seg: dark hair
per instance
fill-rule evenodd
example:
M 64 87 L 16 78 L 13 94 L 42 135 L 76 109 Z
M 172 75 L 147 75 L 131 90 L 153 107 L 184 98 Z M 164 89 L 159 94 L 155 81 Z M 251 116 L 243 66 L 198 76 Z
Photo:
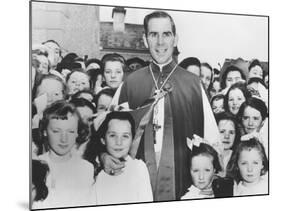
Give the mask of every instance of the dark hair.
M 55 69 L 59 72 L 60 72 L 64 69 L 67 69 L 71 71 L 78 68 L 82 68 L 81 64 L 77 62 L 80 59 L 77 54 L 72 52 L 73 53 L 68 53 L 67 55 L 62 58 L 61 62 L 57 64 L 57 69 Z
M 263 79 L 257 77 L 253 77 L 249 79 L 247 83 L 249 85 L 252 83 L 259 83 L 262 84 L 266 89 L 266 86 L 263 80 Z
M 113 111 L 107 114 L 105 119 L 99 128 L 97 132 L 98 136 L 101 138 L 105 138 L 106 133 L 108 129 L 108 125 L 109 123 L 112 119 L 125 120 L 129 121 L 129 122 L 131 126 L 132 138 L 134 138 L 135 134 L 135 123 L 134 119 L 130 113 L 129 112 L 117 111 Z
M 236 148 L 233 153 L 227 166 L 227 171 L 226 176 L 231 178 L 235 180 L 237 182 L 239 182 L 244 179 L 241 177 L 240 172 L 238 167 L 238 163 L 239 157 L 241 153 L 243 150 L 250 151 L 253 149 L 254 149 L 258 150 L 260 155 L 261 155 L 262 160 L 263 168 L 261 172 L 261 175 L 265 175 L 268 170 L 269 165 L 268 164 L 268 160 L 265 151 L 264 147 L 256 138 L 252 138 L 246 141 L 241 141 Z
M 213 69 L 215 75 L 219 75 L 220 74 L 220 70 L 219 70 L 216 68 Z
M 106 95 L 113 98 L 114 94 L 115 94 L 116 90 L 111 88 L 105 88 L 103 89 L 99 92 L 98 93 L 95 98 L 94 101 L 96 105 L 97 108 L 98 104 L 99 99 L 102 95 Z
M 259 111 L 261 115 L 263 122 L 268 115 L 266 104 L 261 100 L 255 97 L 250 97 L 250 98 L 246 100 L 246 101 L 242 103 L 239 110 L 237 114 L 237 116 L 240 122 L 242 122 L 242 118 L 244 114 L 244 112 L 247 107 L 251 107 Z
M 260 61 L 258 59 L 254 59 L 250 64 L 248 68 L 249 72 L 250 72 L 250 71 L 253 67 L 258 66 L 262 68 Z
M 194 57 L 190 57 L 183 59 L 179 64 L 179 66 L 185 69 L 187 69 L 189 66 L 194 65 L 199 67 L 200 69 L 201 65 L 200 60 L 198 58 Z
M 37 160 L 32 160 L 32 183 L 35 187 L 36 191 L 36 195 L 34 201 L 38 201 L 46 199 L 48 194 L 48 188 L 46 185 L 46 178 L 49 171 L 49 167 L 48 166 L 45 162 Z
M 96 85 L 96 83 L 98 76 L 99 75 L 103 76 L 103 74 L 102 69 L 89 69 L 87 72 L 88 76 L 89 75 L 91 82 L 93 90 L 94 89 Z
M 191 167 L 191 162 L 193 157 L 200 155 L 211 156 L 213 159 L 213 163 L 212 161 L 215 171 L 215 173 L 217 173 L 222 170 L 222 168 L 220 164 L 218 154 L 216 150 L 211 146 L 209 144 L 201 143 L 200 143 L 199 147 L 193 146 L 191 153 L 191 156 L 189 160 L 190 164 L 190 169 Z
M 37 94 L 38 88 L 42 83 L 43 81 L 48 79 L 53 80 L 55 80 L 61 83 L 62 87 L 63 96 L 65 99 L 66 91 L 66 86 L 64 82 L 61 78 L 57 76 L 52 74 L 44 75 L 41 74 L 40 78 L 36 81 L 35 82 L 34 87 L 32 91 L 32 101 L 34 100 Z
M 217 114 L 216 113 L 215 118 L 218 126 L 220 121 L 225 120 L 232 121 L 234 125 L 235 129 L 235 138 L 233 144 L 231 148 L 232 150 L 236 148 L 236 147 L 240 141 L 240 137 L 241 137 L 239 126 L 237 120 L 235 116 L 229 112 L 222 112 Z
M 246 77 L 243 71 L 244 70 L 242 70 L 238 67 L 234 65 L 229 65 L 231 66 L 228 66 L 221 76 L 221 87 L 222 89 L 226 88 L 226 79 L 229 72 L 231 72 L 238 71 L 240 74 L 242 79 L 246 80 Z
M 87 107 L 92 110 L 93 113 L 96 113 L 96 109 L 94 105 L 89 101 L 83 98 L 80 98 L 72 96 L 72 100 L 71 98 L 70 103 L 72 103 L 76 108 L 79 107 Z M 80 91 L 79 94 L 84 93 L 90 93 L 92 92 L 88 92 Z M 77 94 L 76 92 L 75 96 Z
M 53 119 L 67 120 L 67 116 L 69 113 L 77 116 L 78 118 L 78 136 L 76 140 L 76 143 L 80 145 L 86 141 L 89 133 L 89 130 L 87 125 L 83 123 L 82 119 L 79 113 L 74 105 L 64 100 L 60 100 L 53 103 L 48 107 L 47 107 L 43 113 L 43 117 L 39 125 L 40 134 L 40 138 L 44 141 L 46 148 L 48 148 L 47 142 L 47 138 L 44 134 L 46 130 L 50 120 Z
M 129 59 L 126 61 L 127 66 L 132 65 L 130 64 L 136 63 L 140 64 L 142 67 L 146 66 L 146 65 L 145 61 L 138 57 L 134 57 Z
M 43 45 L 50 42 L 50 43 L 54 43 L 55 44 L 59 47 L 61 46 L 58 44 L 59 43 L 54 40 L 51 39 L 43 42 L 42 43 Z
M 127 69 L 126 63 L 126 59 L 125 61 L 124 57 L 119 54 L 115 53 L 110 53 L 112 54 L 108 54 L 104 55 L 101 61 L 102 61 L 102 73 L 104 76 L 104 70 L 106 63 L 110 61 L 111 62 L 117 61 L 121 63 L 123 72 L 126 72 L 126 67 Z
M 167 12 L 161 11 L 155 11 L 145 16 L 144 20 L 144 24 L 145 36 L 149 35 L 148 34 L 148 24 L 151 19 L 156 18 L 169 18 L 169 21 L 170 19 L 173 34 L 176 35 L 176 27 L 173 19 Z
M 251 97 L 251 94 L 247 88 L 245 83 L 243 82 L 240 82 L 233 84 L 229 89 L 225 96 L 224 105 L 224 107 L 225 111 L 230 112 L 228 105 L 229 97 L 229 95 L 232 90 L 239 89 L 243 94 L 245 98 L 245 100 L 246 100 Z

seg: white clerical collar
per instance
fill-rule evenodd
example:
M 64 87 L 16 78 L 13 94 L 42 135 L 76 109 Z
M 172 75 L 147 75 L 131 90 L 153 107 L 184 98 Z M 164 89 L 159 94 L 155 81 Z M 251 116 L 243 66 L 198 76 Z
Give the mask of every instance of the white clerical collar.
M 171 58 L 169 61 L 163 64 L 160 64 L 156 63 L 153 59 L 153 63 L 159 67 L 160 71 L 161 72 L 162 72 L 162 68 L 172 62 L 173 59 Z

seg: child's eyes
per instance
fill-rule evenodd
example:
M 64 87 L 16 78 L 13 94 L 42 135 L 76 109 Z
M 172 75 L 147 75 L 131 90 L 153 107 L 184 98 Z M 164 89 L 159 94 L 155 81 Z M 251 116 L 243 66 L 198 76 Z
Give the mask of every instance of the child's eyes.
M 210 172 L 212 170 L 208 169 L 205 169 L 206 172 Z
M 73 130 L 69 131 L 68 132 L 73 134 L 74 133 L 76 132 Z
M 59 133 L 59 130 L 52 130 L 53 133 Z
M 224 130 L 220 130 L 220 133 L 224 133 L 226 131 Z
M 197 169 L 193 169 L 195 170 L 191 170 L 195 173 L 199 172 L 199 170 Z

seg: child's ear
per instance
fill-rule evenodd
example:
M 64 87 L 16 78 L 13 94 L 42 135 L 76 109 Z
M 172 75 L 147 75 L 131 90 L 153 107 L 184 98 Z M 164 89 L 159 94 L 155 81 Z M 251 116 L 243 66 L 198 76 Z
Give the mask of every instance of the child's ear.
M 47 133 L 45 129 L 43 132 L 43 136 L 47 136 Z
M 101 138 L 101 143 L 105 145 L 105 139 L 103 138 Z

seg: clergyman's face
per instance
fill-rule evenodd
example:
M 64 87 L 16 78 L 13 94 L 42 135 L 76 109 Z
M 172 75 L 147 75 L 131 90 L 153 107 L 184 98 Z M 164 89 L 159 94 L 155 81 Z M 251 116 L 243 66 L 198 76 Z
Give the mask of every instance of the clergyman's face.
M 144 44 L 145 42 L 146 47 L 148 47 L 152 57 L 154 61 L 158 63 L 159 64 L 164 64 L 168 62 L 172 59 L 173 51 L 174 48 L 177 44 L 178 39 L 177 35 L 174 34 L 172 30 L 172 25 L 170 19 L 165 17 L 161 18 L 153 18 L 149 20 L 148 24 L 147 35 L 144 39 Z

